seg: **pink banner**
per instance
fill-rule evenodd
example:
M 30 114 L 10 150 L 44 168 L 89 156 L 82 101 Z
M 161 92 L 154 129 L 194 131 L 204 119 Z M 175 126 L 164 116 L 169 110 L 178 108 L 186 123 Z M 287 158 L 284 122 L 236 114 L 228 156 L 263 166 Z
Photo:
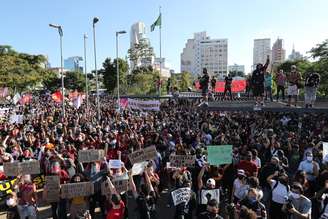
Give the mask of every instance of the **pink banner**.
M 232 92 L 244 92 L 246 88 L 246 80 L 233 80 L 232 83 Z M 215 92 L 224 92 L 225 85 L 225 81 L 217 81 L 216 83 Z M 200 86 L 198 80 L 196 83 L 196 87 L 199 91 L 200 90 Z

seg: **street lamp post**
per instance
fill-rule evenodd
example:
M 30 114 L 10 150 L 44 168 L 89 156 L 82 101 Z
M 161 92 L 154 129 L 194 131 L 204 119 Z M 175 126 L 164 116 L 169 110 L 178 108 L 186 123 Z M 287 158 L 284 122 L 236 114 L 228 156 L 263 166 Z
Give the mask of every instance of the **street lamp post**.
M 96 42 L 95 25 L 99 20 L 99 18 L 98 17 L 94 17 L 93 20 L 93 33 L 94 49 L 95 66 L 96 85 L 96 100 L 97 110 L 97 114 L 98 122 L 100 122 L 100 113 L 99 96 L 99 92 L 98 75 L 97 68 L 96 51 Z
M 120 31 L 116 32 L 116 62 L 117 78 L 117 99 L 118 109 L 120 113 L 120 95 L 119 88 L 120 90 L 119 83 L 119 67 L 118 52 L 118 37 L 120 34 L 124 34 L 127 32 L 123 30 L 124 31 Z
M 86 39 L 88 38 L 87 34 L 84 34 L 84 66 L 85 78 L 86 94 L 86 98 L 87 112 L 89 112 L 89 104 L 88 89 L 88 85 L 87 70 L 86 52 Z
M 63 97 L 62 102 L 62 112 L 64 118 L 65 116 L 65 99 L 64 88 L 64 84 L 63 67 L 63 59 L 62 44 L 62 40 L 63 34 L 62 27 L 60 25 L 50 24 L 48 25 L 51 27 L 57 29 L 60 37 L 60 50 L 61 62 L 61 66 L 60 70 L 61 74 L 61 78 L 62 94 Z

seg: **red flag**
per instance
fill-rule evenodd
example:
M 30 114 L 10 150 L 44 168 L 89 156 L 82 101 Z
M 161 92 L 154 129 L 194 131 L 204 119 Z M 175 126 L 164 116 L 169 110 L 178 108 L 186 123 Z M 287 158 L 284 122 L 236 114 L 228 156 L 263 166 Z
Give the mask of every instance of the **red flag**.
M 19 101 L 21 105 L 24 105 L 30 103 L 30 102 L 32 99 L 32 94 L 27 94 L 23 95 L 21 99 Z
M 57 91 L 52 94 L 52 98 L 55 102 L 60 103 L 62 102 L 63 98 L 63 96 L 60 91 Z

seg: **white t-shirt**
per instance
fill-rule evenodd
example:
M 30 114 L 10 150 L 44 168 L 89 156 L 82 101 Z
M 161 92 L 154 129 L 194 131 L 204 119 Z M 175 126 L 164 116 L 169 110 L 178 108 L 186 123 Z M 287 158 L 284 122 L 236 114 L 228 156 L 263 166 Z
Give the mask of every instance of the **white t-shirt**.
M 276 180 L 271 180 L 272 184 L 271 182 L 272 194 L 272 201 L 273 201 L 280 204 L 285 204 L 286 202 L 286 198 L 288 195 L 288 190 L 286 186 L 282 184 L 278 181 L 278 183 L 277 186 L 276 184 L 277 182 Z M 274 186 L 275 188 L 273 189 Z

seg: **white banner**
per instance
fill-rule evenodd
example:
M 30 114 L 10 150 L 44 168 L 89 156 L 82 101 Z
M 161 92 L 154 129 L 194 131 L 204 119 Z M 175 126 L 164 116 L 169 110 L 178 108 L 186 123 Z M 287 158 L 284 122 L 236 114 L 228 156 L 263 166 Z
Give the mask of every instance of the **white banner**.
M 160 109 L 160 101 L 158 100 L 153 100 L 145 101 L 141 100 L 133 99 L 128 98 L 128 104 L 127 106 L 132 109 L 145 110 L 155 111 L 159 111 Z

